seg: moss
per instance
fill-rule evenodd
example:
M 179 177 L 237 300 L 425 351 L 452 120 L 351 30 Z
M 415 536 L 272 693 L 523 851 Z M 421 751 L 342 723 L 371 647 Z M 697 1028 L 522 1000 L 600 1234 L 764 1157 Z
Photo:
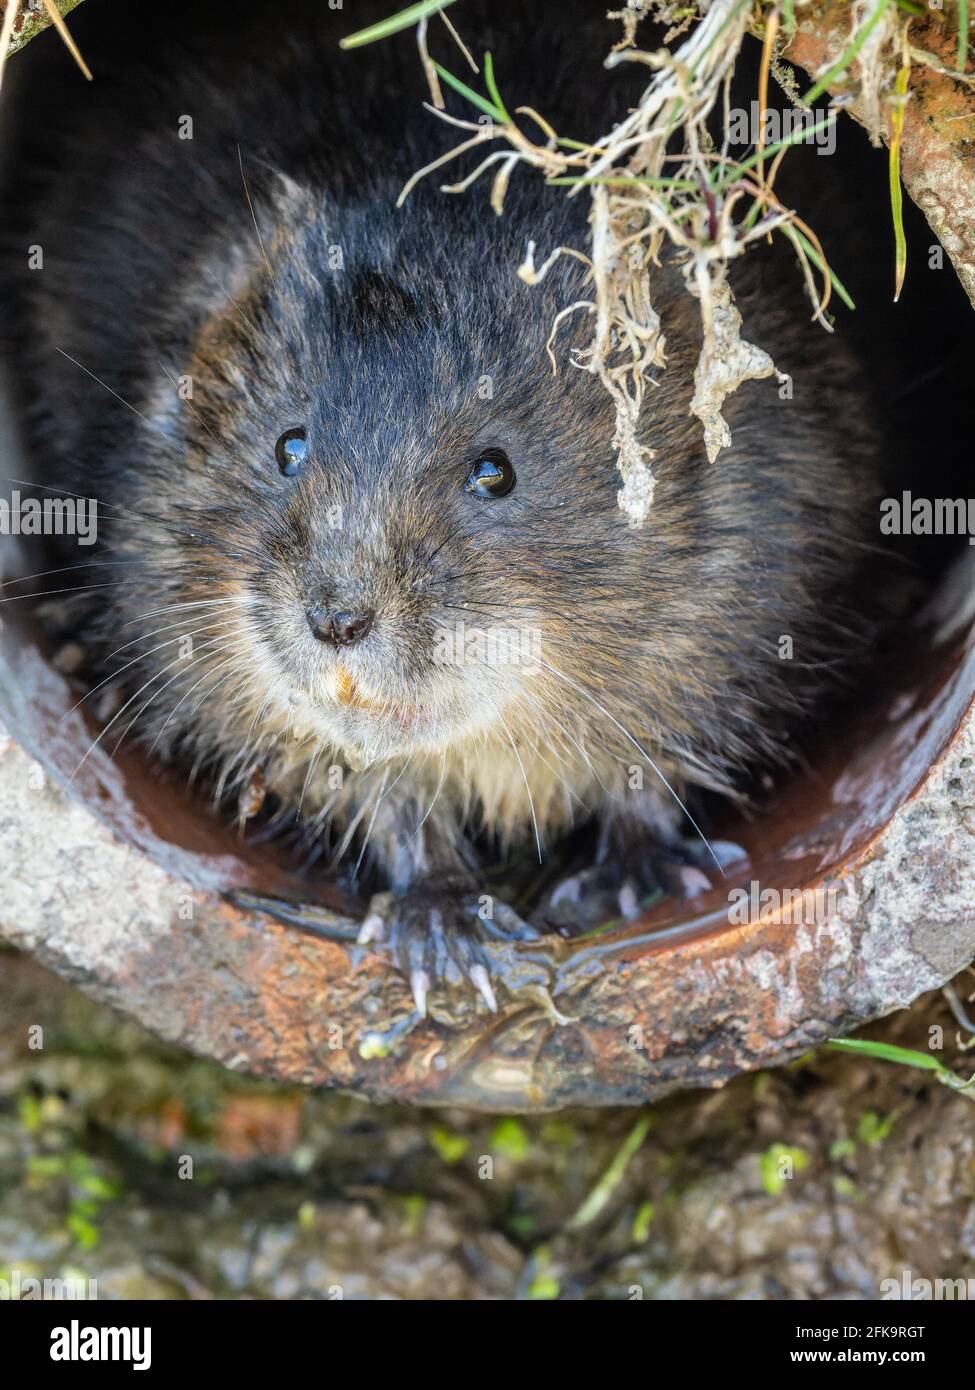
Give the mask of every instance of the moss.
M 762 1182 L 765 1192 L 770 1196 L 777 1197 L 782 1195 L 795 1176 L 808 1168 L 810 1159 L 807 1150 L 797 1146 L 789 1146 L 776 1141 L 761 1155 L 760 1164 Z
M 21 3 L 21 12 L 11 37 L 10 52 L 15 53 L 40 34 L 51 27 L 51 20 L 45 9 L 28 9 L 25 3 Z M 81 0 L 55 0 L 59 13 L 63 18 L 70 14 L 81 2 Z

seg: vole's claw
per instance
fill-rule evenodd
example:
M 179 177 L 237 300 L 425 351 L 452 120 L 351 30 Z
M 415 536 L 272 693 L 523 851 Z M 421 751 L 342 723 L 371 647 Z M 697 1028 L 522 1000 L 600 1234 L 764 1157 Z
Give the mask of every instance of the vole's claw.
M 432 983 L 429 974 L 423 969 L 414 969 L 410 974 L 410 988 L 418 1014 L 422 1017 L 426 1017 L 427 1009 L 427 997 Z
M 641 909 L 640 895 L 636 886 L 631 879 L 627 878 L 620 887 L 617 894 L 617 898 L 620 914 L 628 920 L 632 920 L 638 916 Z
M 364 946 L 368 945 L 375 941 L 382 941 L 384 933 L 384 921 L 380 913 L 372 912 L 363 920 L 357 939 L 357 944 Z
M 470 978 L 478 992 L 484 1000 L 491 1012 L 496 1013 L 498 1008 L 496 999 L 486 967 L 479 963 L 471 967 Z
M 534 919 L 567 935 L 577 935 L 618 917 L 631 922 L 657 898 L 665 895 L 681 900 L 692 901 L 711 891 L 719 881 L 719 872 L 713 861 L 709 863 L 698 845 L 663 845 L 635 842 L 631 847 L 587 869 L 576 872 L 557 883 L 534 915 Z M 743 852 L 730 844 L 720 843 L 721 864 L 743 860 Z
M 477 901 L 458 893 L 420 887 L 399 897 L 384 892 L 373 897 L 359 933 L 358 943 L 374 951 L 406 979 L 418 1014 L 426 1018 L 430 1008 L 430 995 L 440 986 L 468 986 L 492 1013 L 498 1012 L 497 983 L 502 982 L 510 991 L 544 982 L 544 972 L 527 962 L 515 961 L 514 945 L 521 941 L 537 941 L 541 935 L 504 904 L 493 903 L 489 921 L 480 916 Z
M 702 870 L 696 867 L 672 861 L 657 861 L 652 867 L 657 886 L 677 898 L 691 900 L 712 889 L 712 882 Z M 636 919 L 642 911 L 648 895 L 648 884 L 646 878 L 627 874 L 616 893 L 620 916 L 629 921 Z
M 567 1021 L 554 1007 L 548 992 L 553 972 L 544 951 L 521 953 L 519 945 L 540 942 L 544 934 L 526 922 L 508 905 L 494 900 L 489 917 L 481 917 L 478 900 L 460 893 L 421 887 L 399 898 L 388 892 L 375 894 L 360 925 L 327 909 L 307 904 L 300 904 L 240 890 L 229 896 L 243 908 L 265 912 L 282 922 L 322 938 L 367 950 L 405 977 L 418 1016 L 427 1017 L 438 986 L 468 986 L 492 1014 L 499 1012 L 498 985 L 502 983 L 510 995 L 523 991 L 541 1001 L 556 1022 Z
M 688 898 L 694 898 L 710 890 L 713 886 L 709 877 L 699 868 L 691 866 L 683 866 L 680 871 L 680 878 L 683 889 L 683 895 Z
M 717 872 L 715 865 L 715 859 L 723 871 L 733 865 L 744 865 L 748 858 L 748 851 L 742 846 L 729 840 L 711 840 L 705 843 L 698 839 L 687 838 L 682 843 L 682 850 L 689 860 L 700 868 L 713 874 Z

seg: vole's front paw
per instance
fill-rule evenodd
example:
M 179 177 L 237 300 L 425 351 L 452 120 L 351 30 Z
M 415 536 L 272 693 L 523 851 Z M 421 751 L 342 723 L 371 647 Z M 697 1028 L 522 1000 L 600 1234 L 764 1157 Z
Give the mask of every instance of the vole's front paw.
M 635 844 L 624 851 L 559 881 L 532 916 L 541 925 L 570 935 L 580 933 L 617 918 L 631 920 L 665 894 L 681 900 L 693 900 L 710 891 L 720 879 L 725 865 L 744 859 L 744 851 L 729 842 L 713 842 L 714 859 L 697 844 L 665 845 L 649 842 Z
M 388 892 L 374 895 L 358 936 L 358 943 L 383 956 L 407 978 L 419 1014 L 426 1015 L 429 991 L 439 984 L 457 985 L 467 980 L 492 1012 L 498 1011 L 494 985 L 498 980 L 512 990 L 538 983 L 525 977 L 525 966 L 517 961 L 511 949 L 515 943 L 537 941 L 541 934 L 503 903 L 491 902 L 490 915 L 482 916 L 480 900 L 421 886 L 399 898 Z

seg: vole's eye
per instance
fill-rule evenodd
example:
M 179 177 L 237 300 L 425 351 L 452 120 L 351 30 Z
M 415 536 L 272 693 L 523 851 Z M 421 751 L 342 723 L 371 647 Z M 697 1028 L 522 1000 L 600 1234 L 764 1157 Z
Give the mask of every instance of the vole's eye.
M 275 454 L 279 469 L 283 476 L 292 477 L 299 473 L 306 460 L 308 450 L 305 428 L 295 427 L 284 432 L 277 441 L 275 448 Z
M 502 449 L 490 448 L 481 453 L 473 465 L 465 485 L 466 491 L 482 498 L 496 498 L 506 495 L 513 489 L 516 479 L 515 471 L 508 457 Z

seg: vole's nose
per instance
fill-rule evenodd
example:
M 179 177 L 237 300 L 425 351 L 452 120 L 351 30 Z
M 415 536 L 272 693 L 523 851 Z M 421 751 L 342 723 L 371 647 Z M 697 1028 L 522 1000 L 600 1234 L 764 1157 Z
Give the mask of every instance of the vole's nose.
M 307 610 L 307 619 L 312 632 L 316 638 L 336 647 L 351 646 L 366 636 L 372 627 L 375 616 L 374 609 L 366 609 L 358 611 L 341 611 L 331 610 L 321 607 L 315 607 Z

